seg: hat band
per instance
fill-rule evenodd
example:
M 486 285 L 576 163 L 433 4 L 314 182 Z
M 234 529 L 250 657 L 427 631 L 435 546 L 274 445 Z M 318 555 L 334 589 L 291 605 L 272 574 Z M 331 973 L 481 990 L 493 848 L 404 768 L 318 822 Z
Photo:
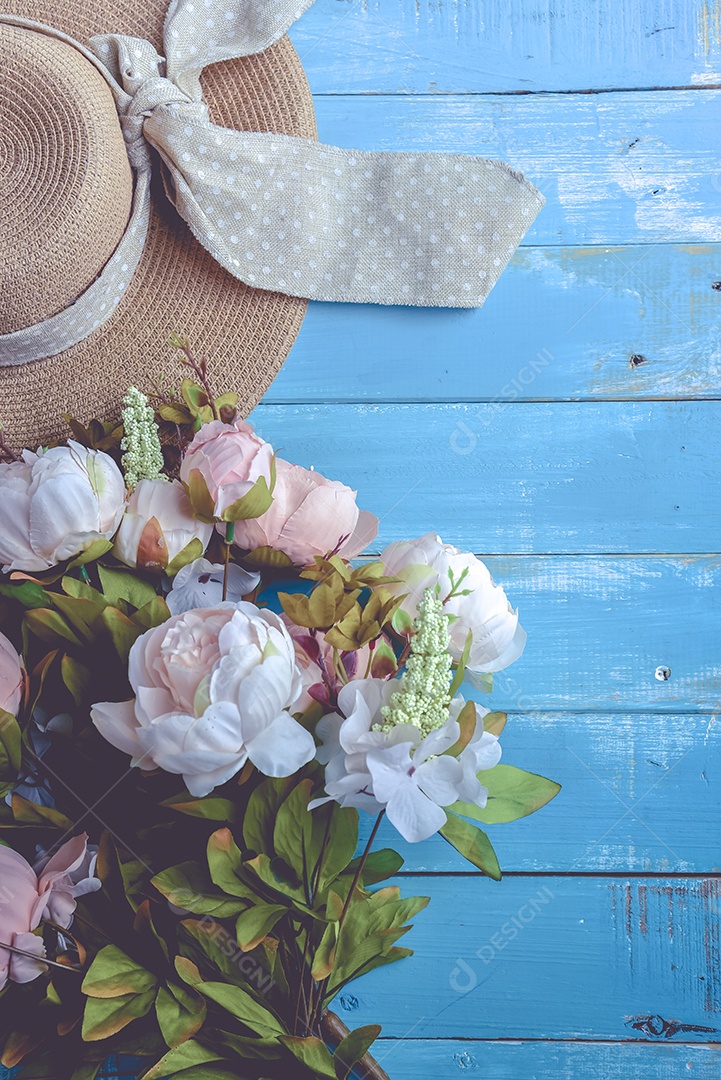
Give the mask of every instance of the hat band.
M 151 145 L 161 156 L 166 193 L 198 241 L 231 274 L 249 286 L 314 300 L 455 307 L 480 307 L 545 201 L 537 189 L 503 163 L 468 155 L 350 151 L 291 136 L 235 131 L 210 123 L 199 79 L 206 65 L 262 52 L 279 39 L 314 0 L 171 0 L 163 31 L 164 60 L 146 40 L 122 35 L 98 36 L 90 40 L 92 52 L 60 32 L 30 21 L 0 15 L 0 21 L 32 28 L 70 43 L 94 63 L 111 85 L 136 182 L 131 220 L 117 250 L 98 278 L 69 308 L 40 323 L 0 337 L 0 367 L 51 357 L 86 339 L 113 314 L 141 258 L 150 219 Z

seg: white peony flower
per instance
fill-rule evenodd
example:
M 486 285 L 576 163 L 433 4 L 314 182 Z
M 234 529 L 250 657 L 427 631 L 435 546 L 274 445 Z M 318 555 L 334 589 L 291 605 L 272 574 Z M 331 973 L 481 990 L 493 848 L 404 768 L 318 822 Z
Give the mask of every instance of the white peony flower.
M 61 446 L 34 453 L 26 450 L 21 461 L 0 464 L 0 500 L 3 510 L 3 526 L 0 532 L 0 560 L 4 573 L 12 571 L 37 572 L 48 569 L 83 552 L 99 539 L 113 539 L 123 513 L 126 492 L 122 474 L 111 457 L 99 451 L 89 450 L 71 441 L 67 447 Z
M 174 579 L 172 588 L 166 599 L 167 603 L 172 615 L 177 615 L 193 609 L 214 607 L 222 602 L 224 568 L 223 564 L 213 564 L 206 559 L 200 558 L 182 568 Z M 232 563 L 229 566 L 227 600 L 236 604 L 256 588 L 260 581 L 260 574 L 248 571 Z
M 121 561 L 134 569 L 164 570 L 193 539 L 200 539 L 204 551 L 212 537 L 213 525 L 198 521 L 194 516 L 190 500 L 182 484 L 178 481 L 159 479 L 141 479 L 134 488 L 127 503 L 112 553 Z
M 316 755 L 313 736 L 291 717 L 289 710 L 301 692 L 301 677 L 296 664 L 293 644 L 279 616 L 248 603 L 225 603 L 176 615 L 162 625 L 146 632 L 134 643 L 129 656 L 129 678 L 136 698 L 128 702 L 95 704 L 90 714 L 96 727 L 109 742 L 132 757 L 131 765 L 181 774 L 191 795 L 200 798 L 232 778 L 249 758 L 264 775 L 279 777 L 291 775 Z
M 373 813 L 383 810 L 400 834 L 410 843 L 425 840 L 445 825 L 447 818 L 444 809 L 459 800 L 485 807 L 488 793 L 476 776 L 479 771 L 494 767 L 500 759 L 501 749 L 497 738 L 483 729 L 483 717 L 489 712 L 476 704 L 476 728 L 468 744 L 457 758 L 445 753 L 460 740 L 460 728 L 457 719 L 465 703 L 460 696 L 451 703 L 449 719 L 423 739 L 416 725 L 398 724 L 388 732 L 381 730 L 383 709 L 397 689 L 397 683 L 374 679 L 348 683 L 339 694 L 340 714 L 328 714 L 318 723 L 317 732 L 323 743 L 316 756 L 326 767 L 325 798 L 314 800 L 310 808 L 331 800 Z
M 457 591 L 444 605 L 444 612 L 452 617 L 450 625 L 451 655 L 456 662 L 461 658 L 469 630 L 473 635 L 468 668 L 469 672 L 490 673 L 503 670 L 520 657 L 525 646 L 526 634 L 519 623 L 517 613 L 511 607 L 503 589 L 495 584 L 486 565 L 474 556 L 442 542 L 436 534 L 430 532 L 416 540 L 395 542 L 386 547 L 380 557 L 387 574 L 402 579 L 403 586 L 390 586 L 398 593 L 409 592 L 403 607 L 413 618 L 425 590 L 438 584 L 442 600 Z

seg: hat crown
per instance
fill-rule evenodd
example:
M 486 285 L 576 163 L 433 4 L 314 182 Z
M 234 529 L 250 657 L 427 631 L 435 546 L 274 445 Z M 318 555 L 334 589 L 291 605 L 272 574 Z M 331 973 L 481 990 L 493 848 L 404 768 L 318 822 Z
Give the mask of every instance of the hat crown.
M 77 50 L 65 42 L 24 27 L 0 23 L 0 297 L 0 335 L 23 329 L 68 308 L 95 280 L 122 238 L 130 214 L 133 186 L 132 175 L 112 93 L 99 71 Z

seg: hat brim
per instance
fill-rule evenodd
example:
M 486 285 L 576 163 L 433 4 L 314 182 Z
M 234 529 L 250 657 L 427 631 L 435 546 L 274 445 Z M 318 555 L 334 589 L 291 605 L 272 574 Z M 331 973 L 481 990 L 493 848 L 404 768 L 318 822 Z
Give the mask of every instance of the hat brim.
M 249 288 L 222 269 L 196 240 L 164 196 L 160 177 L 156 177 L 150 232 L 142 260 L 113 318 L 86 340 L 59 355 L 22 366 L 0 368 L 0 416 L 9 445 L 33 447 L 68 433 L 61 416 L 66 412 L 85 422 L 95 417 L 106 419 L 118 416 L 121 398 L 131 384 L 148 391 L 160 376 L 166 385 L 177 386 L 184 373 L 177 353 L 166 345 L 171 332 L 185 334 L 208 361 L 209 381 L 217 392 L 238 391 L 242 414 L 247 414 L 260 400 L 284 362 L 300 330 L 307 305 L 306 300 Z M 312 96 L 299 59 L 288 37 L 261 54 L 212 66 L 202 75 L 203 91 L 213 122 L 238 130 L 263 131 L 317 138 Z M 95 33 L 119 32 L 144 37 L 162 51 L 162 27 L 168 0 L 117 0 L 103 17 L 94 5 L 68 0 L 56 4 L 53 0 L 6 0 L 4 11 L 49 24 L 85 43 Z M 110 18 L 114 25 L 98 25 Z

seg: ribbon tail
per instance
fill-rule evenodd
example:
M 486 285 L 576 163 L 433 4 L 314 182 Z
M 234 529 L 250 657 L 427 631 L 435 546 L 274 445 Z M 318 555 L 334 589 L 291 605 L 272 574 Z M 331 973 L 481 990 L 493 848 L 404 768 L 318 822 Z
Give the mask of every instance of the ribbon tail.
M 145 134 L 161 154 L 170 173 L 169 195 L 195 236 L 229 272 L 250 286 L 322 301 L 478 308 L 483 303 L 545 201 L 540 192 L 505 164 L 477 157 L 446 154 L 350 151 L 289 136 L 234 131 L 206 123 L 189 130 L 186 116 L 159 109 L 145 124 Z
M 164 28 L 164 45 L 167 61 L 167 76 L 197 100 L 199 93 L 199 76 L 202 69 L 213 63 L 255 54 L 264 51 L 278 41 L 315 0 L 192 0 L 171 0 Z

